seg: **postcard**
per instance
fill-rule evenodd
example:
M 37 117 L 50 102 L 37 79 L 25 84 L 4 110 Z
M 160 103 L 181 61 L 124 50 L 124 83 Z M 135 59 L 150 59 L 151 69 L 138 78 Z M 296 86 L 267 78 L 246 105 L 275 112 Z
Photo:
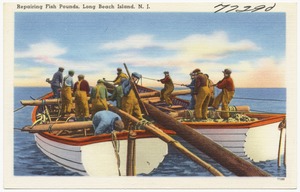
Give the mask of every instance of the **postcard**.
M 4 190 L 23 189 L 57 190 L 62 189 L 82 190 L 89 189 L 165 190 L 178 189 L 186 190 L 259 189 L 297 189 L 296 102 L 297 85 L 297 3 L 269 1 L 259 2 L 158 2 L 148 1 L 99 2 L 16 2 L 3 4 L 4 16 L 4 66 L 3 70 L 4 122 Z

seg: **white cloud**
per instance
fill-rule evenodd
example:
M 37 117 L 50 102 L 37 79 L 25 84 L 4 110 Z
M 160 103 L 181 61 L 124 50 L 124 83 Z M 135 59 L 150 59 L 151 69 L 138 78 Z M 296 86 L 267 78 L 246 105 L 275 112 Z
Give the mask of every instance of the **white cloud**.
M 166 42 L 156 41 L 152 35 L 136 35 L 130 36 L 126 39 L 105 44 L 101 47 L 104 49 L 117 50 L 121 50 L 125 51 L 135 49 L 142 49 L 148 47 L 154 47 L 169 50 L 175 51 L 175 54 L 181 57 L 185 57 L 185 60 L 196 60 L 200 59 L 205 60 L 217 60 L 225 57 L 229 55 L 237 52 L 248 51 L 256 51 L 260 49 L 256 44 L 247 39 L 235 42 L 231 42 L 228 38 L 226 32 L 216 32 L 209 35 L 195 34 L 191 35 L 179 40 L 171 42 Z
M 53 58 L 64 54 L 68 51 L 66 50 L 68 49 L 60 47 L 57 45 L 53 43 L 48 41 L 49 42 L 42 42 L 34 44 L 29 45 L 29 49 L 26 51 L 16 52 L 15 55 L 16 58 L 34 58 L 38 60 L 44 60 L 49 58 Z
M 132 35 L 134 36 L 130 36 L 123 40 L 107 43 L 100 47 L 103 49 L 110 49 L 119 50 L 136 49 L 142 49 L 146 47 L 150 47 L 155 45 L 154 41 L 153 40 L 153 36 L 151 35 Z
M 238 80 L 236 84 L 236 86 L 243 87 L 286 87 L 286 66 L 285 60 L 276 60 L 273 58 L 261 58 L 253 63 L 247 64 L 247 69 L 242 71 L 238 73 L 237 74 L 236 76 Z M 237 69 L 244 69 L 243 65 L 239 66 L 238 64 Z
M 230 42 L 228 38 L 226 33 L 222 32 L 217 32 L 210 35 L 195 34 L 173 43 L 166 44 L 165 47 L 169 49 L 177 50 L 182 57 L 189 58 L 191 60 L 195 60 L 199 59 L 204 60 L 218 60 L 227 56 L 230 54 L 243 51 L 255 51 L 260 49 L 254 43 L 248 40 L 243 40 L 236 42 Z

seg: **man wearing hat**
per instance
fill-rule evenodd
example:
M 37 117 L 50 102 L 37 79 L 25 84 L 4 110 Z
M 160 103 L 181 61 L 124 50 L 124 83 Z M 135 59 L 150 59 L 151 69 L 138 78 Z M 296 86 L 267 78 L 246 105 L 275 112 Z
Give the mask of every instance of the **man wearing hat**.
M 114 101 L 116 101 L 116 105 L 120 110 L 122 107 L 122 99 L 123 95 L 122 84 L 126 79 L 127 78 L 121 78 L 121 80 L 117 87 L 115 87 L 113 92 L 109 98 L 109 100 Z
M 113 82 L 114 85 L 118 85 L 121 81 L 122 78 L 126 78 L 127 80 L 128 76 L 124 73 L 123 73 L 121 68 L 117 68 L 117 76 Z
M 162 79 L 156 81 L 160 81 L 163 85 L 164 83 L 164 87 L 161 91 L 160 97 L 161 101 L 165 100 L 165 101 L 169 107 L 172 107 L 172 100 L 170 99 L 171 93 L 172 93 L 174 89 L 174 85 L 168 71 L 165 71 L 164 73 L 165 77 Z
M 75 115 L 76 119 L 81 120 L 87 120 L 89 117 L 89 111 L 88 100 L 87 98 L 89 94 L 90 89 L 89 84 L 84 78 L 84 75 L 80 74 L 79 76 L 78 74 L 78 80 L 75 84 L 73 89 L 75 97 Z
M 71 113 L 72 105 L 72 90 L 74 85 L 73 80 L 74 71 L 72 70 L 71 69 L 68 73 L 68 75 L 64 77 L 62 85 L 61 97 L 62 103 L 62 110 L 61 114 L 63 117 L 66 113 L 67 114 Z
M 213 108 L 214 106 L 214 109 L 218 109 L 218 108 L 221 102 L 222 104 L 222 111 L 229 111 L 229 107 L 228 106 L 233 97 L 235 92 L 235 88 L 233 78 L 232 80 L 231 75 L 232 71 L 229 69 L 224 69 L 226 70 L 222 71 L 224 75 L 224 78 L 216 84 L 213 85 L 217 87 L 217 88 L 222 89 L 221 93 L 216 97 L 212 105 Z M 222 118 L 227 119 L 229 118 L 229 112 L 222 112 L 221 115 Z
M 90 97 L 91 103 L 92 105 L 91 110 L 92 118 L 96 112 L 103 110 L 108 110 L 107 99 L 108 95 L 107 93 L 107 89 L 105 85 L 103 80 L 99 79 L 97 82 L 96 86 L 92 88 L 91 93 L 91 99 Z
M 52 79 L 51 81 L 48 77 L 45 81 L 51 84 L 51 88 L 53 93 L 53 98 L 59 98 L 60 96 L 60 90 L 63 78 L 63 73 L 64 69 L 63 67 L 59 67 L 58 71 L 53 75 Z
M 210 97 L 210 91 L 208 85 L 208 81 L 207 76 L 206 76 L 202 73 L 200 69 L 196 68 L 193 72 L 195 75 L 195 86 L 194 90 L 193 95 L 195 98 L 196 103 L 195 104 L 195 108 L 194 112 L 196 120 L 203 120 L 207 119 L 207 111 Z
M 122 131 L 124 128 L 124 124 L 120 116 L 117 114 L 113 112 L 109 111 L 98 111 L 93 117 L 92 121 L 94 129 L 94 135 L 96 135 L 106 133 L 111 133 L 114 131 Z
M 122 110 L 132 115 L 140 120 L 142 119 L 142 115 L 138 100 L 132 88 L 131 81 L 134 83 L 138 83 L 137 82 L 142 76 L 139 74 L 135 72 L 133 72 L 131 76 L 131 80 L 129 79 L 124 80 L 124 81 L 122 84 L 123 95 L 122 100 Z

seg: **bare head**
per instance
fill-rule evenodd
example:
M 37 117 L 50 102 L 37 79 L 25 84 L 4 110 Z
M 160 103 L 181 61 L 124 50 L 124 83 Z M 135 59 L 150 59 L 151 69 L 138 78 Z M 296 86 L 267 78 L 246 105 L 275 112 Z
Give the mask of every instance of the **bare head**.
M 116 131 L 123 131 L 124 129 L 124 124 L 122 120 L 116 120 L 114 123 L 115 132 Z

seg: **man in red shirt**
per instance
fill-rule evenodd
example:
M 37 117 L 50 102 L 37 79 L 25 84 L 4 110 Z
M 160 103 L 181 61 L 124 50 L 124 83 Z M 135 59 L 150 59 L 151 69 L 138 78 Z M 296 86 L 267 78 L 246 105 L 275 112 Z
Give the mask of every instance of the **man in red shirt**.
M 222 104 L 222 111 L 226 111 L 221 113 L 221 117 L 225 119 L 228 119 L 230 115 L 229 114 L 229 108 L 228 106 L 233 97 L 235 92 L 235 88 L 233 80 L 231 77 L 232 70 L 228 69 L 223 70 L 224 78 L 216 84 L 213 86 L 215 86 L 220 89 L 222 89 L 222 91 L 215 99 L 212 105 L 217 110 L 221 102 Z
M 170 99 L 171 93 L 172 93 L 174 89 L 174 85 L 172 80 L 170 76 L 168 71 L 164 71 L 165 77 L 162 79 L 156 81 L 160 81 L 163 85 L 164 83 L 164 87 L 161 91 L 160 99 L 165 101 L 169 107 L 172 107 L 172 100 Z
M 76 119 L 81 120 L 87 120 L 89 117 L 89 112 L 88 97 L 90 90 L 89 83 L 85 80 L 84 79 L 84 75 L 78 75 L 78 81 L 75 83 L 73 91 L 75 94 L 75 115 Z

